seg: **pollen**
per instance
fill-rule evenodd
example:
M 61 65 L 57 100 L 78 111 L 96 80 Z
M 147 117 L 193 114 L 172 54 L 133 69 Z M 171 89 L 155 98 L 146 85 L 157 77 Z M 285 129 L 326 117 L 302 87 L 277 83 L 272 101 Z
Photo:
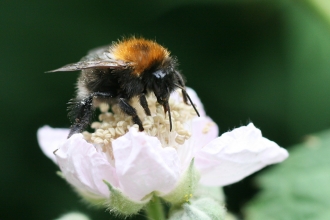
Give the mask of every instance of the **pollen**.
M 207 134 L 213 126 L 214 126 L 216 125 L 212 122 L 208 122 L 203 128 L 202 132 L 203 134 Z
M 158 44 L 154 41 L 148 40 L 142 38 L 138 38 L 132 37 L 134 38 L 129 38 L 114 44 L 110 50 L 113 55 L 115 59 L 122 60 L 132 65 L 134 70 L 134 74 L 138 75 L 142 73 L 143 71 L 148 69 L 157 64 L 162 64 L 164 60 L 165 60 L 169 57 L 169 53 L 167 49 Z
M 161 143 L 163 147 L 171 147 L 178 148 L 191 138 L 191 134 L 189 128 L 189 121 L 195 117 L 197 117 L 194 110 L 188 105 L 182 102 L 174 101 L 170 99 L 169 103 L 172 116 L 172 131 L 170 131 L 170 126 L 168 116 L 168 114 L 165 115 L 163 107 L 157 103 L 156 97 L 151 93 L 147 98 L 149 108 L 151 112 L 151 116 L 146 116 L 143 109 L 140 105 L 138 99 L 132 99 L 130 104 L 136 109 L 144 127 L 144 131 L 147 135 L 157 137 Z M 91 123 L 91 127 L 95 131 L 91 133 L 85 131 L 83 134 L 84 138 L 89 142 L 101 148 L 102 151 L 107 152 L 109 156 L 113 159 L 112 146 L 112 141 L 126 134 L 132 126 L 138 130 L 138 125 L 133 124 L 131 117 L 121 112 L 120 108 L 116 105 L 112 106 L 111 111 L 109 113 L 110 108 L 108 104 L 103 103 L 99 106 L 101 113 L 99 116 L 99 121 Z
M 188 202 L 189 202 L 189 201 L 192 197 L 194 195 L 190 194 L 188 195 L 187 193 L 184 197 L 185 201 Z

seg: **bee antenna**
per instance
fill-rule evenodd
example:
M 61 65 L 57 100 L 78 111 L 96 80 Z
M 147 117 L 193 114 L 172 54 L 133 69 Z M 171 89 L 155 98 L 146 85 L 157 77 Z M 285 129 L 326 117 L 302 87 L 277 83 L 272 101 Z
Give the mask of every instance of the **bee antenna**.
M 182 90 L 183 95 L 187 98 L 188 98 L 188 99 L 190 103 L 194 109 L 196 113 L 198 116 L 199 118 L 200 116 L 200 115 L 198 111 L 192 101 L 190 97 L 184 87 L 181 86 L 177 84 L 173 84 Z

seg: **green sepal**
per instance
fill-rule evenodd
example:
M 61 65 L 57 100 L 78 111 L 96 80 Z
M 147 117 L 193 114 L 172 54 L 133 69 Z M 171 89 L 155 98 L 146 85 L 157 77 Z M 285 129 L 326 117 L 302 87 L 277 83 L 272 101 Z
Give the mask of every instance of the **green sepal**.
M 182 205 L 183 209 L 178 209 L 171 212 L 171 217 L 170 215 L 169 220 L 201 220 L 199 219 L 208 220 L 224 220 L 226 217 L 226 209 L 218 202 L 211 198 L 200 198 L 202 199 L 192 200 L 191 203 L 186 203 Z
M 200 178 L 200 174 L 199 173 L 194 166 L 194 158 L 193 158 L 190 163 L 190 164 L 188 168 L 182 177 L 175 189 L 170 192 L 169 194 L 162 196 L 161 196 L 165 201 L 169 202 L 173 205 L 178 206 L 184 203 L 189 202 L 190 199 L 193 195 L 195 189 L 198 184 Z
M 113 213 L 120 216 L 127 217 L 137 213 L 147 204 L 150 199 L 151 198 L 146 198 L 142 201 L 133 201 L 126 196 L 120 191 L 118 190 L 109 183 L 107 181 L 103 180 L 103 181 L 108 187 L 111 195 L 109 200 L 107 200 L 105 205 L 111 213 Z

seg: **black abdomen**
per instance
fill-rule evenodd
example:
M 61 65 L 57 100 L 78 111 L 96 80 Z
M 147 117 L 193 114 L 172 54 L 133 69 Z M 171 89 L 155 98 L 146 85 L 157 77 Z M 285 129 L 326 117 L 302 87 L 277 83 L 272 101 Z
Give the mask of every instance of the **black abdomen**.
M 88 90 L 89 93 L 96 92 L 104 92 L 113 94 L 113 96 L 117 96 L 118 92 L 120 88 L 118 82 L 118 78 L 113 74 L 111 69 L 85 69 L 87 70 L 82 70 L 81 76 L 79 78 L 78 84 L 79 90 L 83 89 L 79 86 L 81 86 Z

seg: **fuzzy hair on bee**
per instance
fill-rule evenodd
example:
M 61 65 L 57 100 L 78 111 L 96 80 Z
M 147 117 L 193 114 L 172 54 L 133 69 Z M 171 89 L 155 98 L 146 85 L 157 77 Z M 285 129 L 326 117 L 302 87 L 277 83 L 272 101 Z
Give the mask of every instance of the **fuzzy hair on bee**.
M 144 130 L 141 120 L 137 114 L 137 110 L 128 103 L 134 97 L 138 97 L 139 102 L 147 115 L 151 115 L 147 102 L 146 95 L 152 92 L 155 94 L 158 103 L 163 106 L 165 114 L 168 113 L 171 132 L 172 128 L 171 112 L 168 101 L 171 93 L 177 88 L 181 88 L 184 103 L 188 104 L 188 100 L 199 116 L 198 112 L 191 100 L 185 89 L 185 82 L 183 77 L 177 69 L 178 65 L 176 58 L 171 56 L 168 50 L 154 41 L 141 38 L 132 37 L 115 42 L 108 46 L 97 48 L 91 51 L 77 63 L 76 62 L 48 72 L 71 71 L 82 70 L 78 79 L 76 97 L 69 102 L 69 116 L 72 122 L 71 129 L 68 138 L 74 134 L 82 132 L 91 124 L 93 113 L 96 107 L 96 102 L 105 102 L 111 105 L 118 105 L 122 112 L 132 117 L 133 123 L 138 125 L 140 132 Z

